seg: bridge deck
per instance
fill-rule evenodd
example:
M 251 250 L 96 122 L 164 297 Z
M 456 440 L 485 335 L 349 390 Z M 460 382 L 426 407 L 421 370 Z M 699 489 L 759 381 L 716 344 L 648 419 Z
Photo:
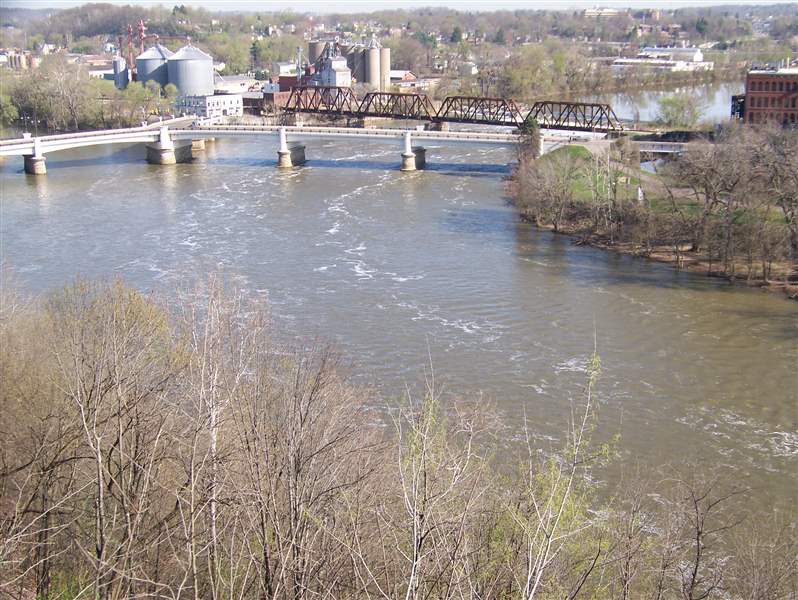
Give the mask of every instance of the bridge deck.
M 168 139 L 180 141 L 193 140 L 206 138 L 279 136 L 281 129 L 292 139 L 328 139 L 343 138 L 381 141 L 394 143 L 403 141 L 409 133 L 412 140 L 430 143 L 458 143 L 500 145 L 506 146 L 517 144 L 521 138 L 517 130 L 505 133 L 476 131 L 435 131 L 411 129 L 330 127 L 318 126 L 261 126 L 206 125 L 195 127 L 166 128 Z M 0 140 L 0 156 L 28 155 L 41 156 L 48 153 L 89 146 L 126 143 L 155 143 L 161 139 L 162 131 L 156 125 L 147 127 L 85 132 L 4 140 Z M 685 151 L 687 145 L 679 143 L 655 142 L 635 142 L 641 152 L 652 154 L 678 153 Z M 567 144 L 573 140 L 560 136 L 542 136 L 545 143 Z

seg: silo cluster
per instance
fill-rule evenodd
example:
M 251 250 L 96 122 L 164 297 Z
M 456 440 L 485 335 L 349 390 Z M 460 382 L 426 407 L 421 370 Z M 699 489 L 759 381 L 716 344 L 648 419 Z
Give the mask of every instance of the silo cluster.
M 159 44 L 155 44 L 136 58 L 136 66 L 138 81 L 145 83 L 151 80 L 155 81 L 162 87 L 168 83 L 167 60 L 174 55 L 169 49 Z
M 380 91 L 390 91 L 390 48 L 382 47 L 377 39 L 373 37 L 365 44 L 344 43 L 338 44 L 341 55 L 347 58 L 347 66 L 351 70 L 353 79 L 359 83 L 365 84 L 375 90 Z M 314 64 L 323 56 L 325 47 L 335 42 L 316 41 L 309 42 L 308 56 L 310 64 Z
M 170 83 L 178 88 L 180 95 L 187 96 L 206 96 L 214 94 L 213 58 L 192 45 L 187 45 L 173 53 L 160 44 L 156 44 L 136 58 L 137 80 L 143 83 L 152 80 L 164 86 Z

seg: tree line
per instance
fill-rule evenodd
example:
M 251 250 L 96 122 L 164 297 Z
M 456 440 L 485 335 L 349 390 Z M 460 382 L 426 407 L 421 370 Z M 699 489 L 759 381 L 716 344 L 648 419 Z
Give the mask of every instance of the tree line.
M 152 115 L 172 112 L 178 89 L 170 83 L 163 89 L 154 81 L 144 85 L 138 82 L 131 82 L 124 91 L 116 89 L 112 81 L 92 78 L 82 64 L 68 62 L 63 54 L 44 56 L 40 68 L 16 72 L 1 70 L 2 90 L 0 94 L 0 114 L 7 125 L 13 123 L 32 131 L 40 129 L 46 131 L 73 131 L 85 129 L 124 127 L 139 125 Z
M 640 154 L 628 140 L 617 141 L 608 152 L 593 154 L 570 147 L 538 160 L 523 159 L 512 181 L 512 194 L 523 217 L 540 225 L 568 231 L 602 244 L 631 246 L 638 254 L 649 255 L 664 248 L 673 254 L 678 265 L 701 260 L 709 273 L 735 278 L 768 282 L 772 279 L 794 281 L 798 272 L 798 131 L 776 128 L 757 130 L 742 126 L 729 126 L 711 141 L 704 139 L 689 144 L 688 150 L 659 167 L 657 175 L 640 171 Z
M 78 599 L 166 598 L 177 599 L 431 598 L 536 599 L 785 599 L 795 597 L 797 525 L 777 512 L 765 519 L 752 512 L 743 482 L 699 475 L 698 469 L 663 468 L 630 475 L 601 500 L 589 474 L 613 455 L 613 447 L 593 443 L 601 363 L 595 354 L 588 362 L 585 385 L 559 447 L 540 445 L 531 422 L 507 459 L 498 458 L 499 432 L 482 403 L 442 400 L 432 370 L 421 398 L 409 396 L 385 413 L 378 413 L 366 391 L 347 382 L 335 351 L 320 344 L 286 344 L 276 335 L 265 307 L 241 297 L 215 279 L 170 303 L 146 296 L 119 283 L 99 284 L 79 281 L 37 302 L 15 295 L 6 278 L 0 315 L 0 526 L 0 592 L 5 598 Z

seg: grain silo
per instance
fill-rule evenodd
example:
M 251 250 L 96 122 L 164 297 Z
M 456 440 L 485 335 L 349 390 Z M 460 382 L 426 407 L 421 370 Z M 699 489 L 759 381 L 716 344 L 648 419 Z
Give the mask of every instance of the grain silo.
M 181 95 L 188 96 L 202 96 L 213 95 L 214 89 L 213 58 L 192 45 L 186 45 L 170 57 L 167 64 L 168 68 L 168 81 L 177 87 Z
M 380 48 L 380 90 L 386 92 L 390 90 L 390 48 L 386 47 Z
M 308 49 L 308 60 L 310 64 L 314 64 L 317 60 L 322 54 L 325 46 L 325 42 L 317 40 L 315 41 L 310 41 Z
M 373 36 L 368 43 L 364 52 L 365 56 L 365 83 L 379 91 L 380 85 L 380 44 Z
M 142 83 L 152 80 L 157 82 L 160 86 L 164 86 L 169 82 L 167 62 L 173 54 L 170 50 L 159 44 L 155 44 L 140 55 L 135 59 L 137 74 L 137 80 Z
M 362 45 L 356 45 L 351 52 L 352 60 L 351 64 L 349 65 L 353 76 L 358 83 L 364 83 L 366 78 L 366 70 L 365 66 L 366 62 L 366 55 L 367 51 Z
M 129 82 L 129 73 L 125 59 L 120 56 L 116 56 L 113 60 L 113 64 L 114 84 L 116 88 L 121 90 L 126 88 Z

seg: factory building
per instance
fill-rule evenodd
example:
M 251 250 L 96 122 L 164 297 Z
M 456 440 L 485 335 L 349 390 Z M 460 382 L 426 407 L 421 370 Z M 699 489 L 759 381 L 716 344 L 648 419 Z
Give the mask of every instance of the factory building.
M 308 58 L 311 65 L 315 65 L 320 72 L 324 67 L 322 63 L 326 58 L 329 51 L 337 52 L 345 61 L 350 72 L 352 84 L 363 84 L 376 91 L 389 91 L 391 87 L 391 63 L 390 48 L 382 47 L 376 37 L 372 37 L 365 44 L 359 43 L 340 43 L 336 40 L 314 40 L 309 43 L 308 52 Z
M 761 124 L 769 122 L 789 126 L 798 126 L 798 65 L 794 66 L 775 69 L 759 69 L 749 71 L 746 78 L 746 89 L 744 98 L 735 97 L 737 104 L 736 116 L 740 117 L 748 124 Z
M 339 53 L 337 49 L 328 44 L 322 57 L 317 57 L 317 62 L 321 65 L 314 78 L 314 82 L 318 85 L 328 87 L 351 87 L 352 83 L 352 78 L 351 71 L 347 65 L 347 59 Z

